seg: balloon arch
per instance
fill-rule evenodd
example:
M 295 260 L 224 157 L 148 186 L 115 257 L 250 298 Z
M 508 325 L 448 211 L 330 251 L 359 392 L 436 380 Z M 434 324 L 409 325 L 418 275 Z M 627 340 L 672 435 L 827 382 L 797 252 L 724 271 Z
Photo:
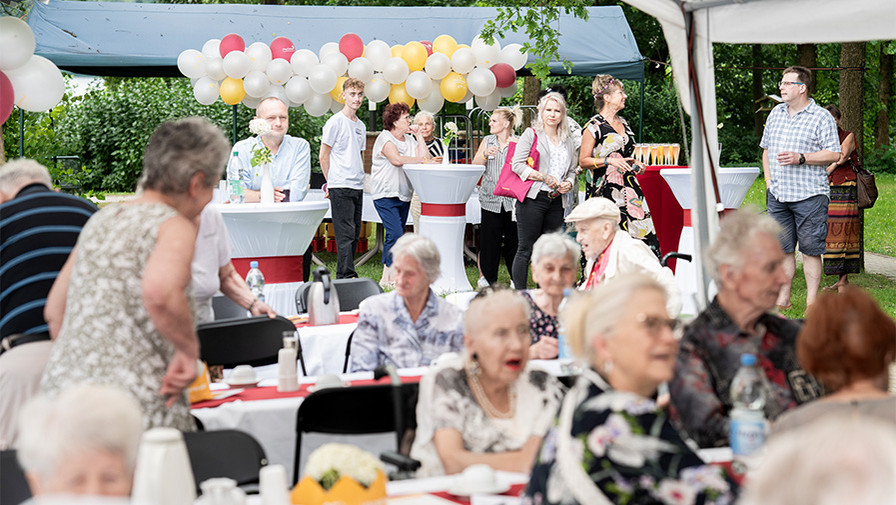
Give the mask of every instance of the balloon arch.
M 0 124 L 4 123 L 11 113 L 14 105 L 29 112 L 41 112 L 53 109 L 61 100 L 65 91 L 65 81 L 60 71 L 55 64 L 46 58 L 34 54 L 36 43 L 34 34 L 28 24 L 16 17 L 6 16 L 0 18 L 0 84 Z
M 303 106 L 307 113 L 316 117 L 342 108 L 342 84 L 349 76 L 364 82 L 366 96 L 371 103 L 378 103 L 388 99 L 389 103 L 403 102 L 411 106 L 416 102 L 420 109 L 437 113 L 447 101 L 466 104 L 473 97 L 480 108 L 489 111 L 497 108 L 502 97 L 512 96 L 516 91 L 516 72 L 526 64 L 527 56 L 520 44 L 508 44 L 502 48 L 498 42 L 487 44 L 477 36 L 470 44 L 459 44 L 451 35 L 441 34 L 432 41 L 411 41 L 406 44 L 390 46 L 382 40 L 373 40 L 365 44 L 357 34 L 347 32 L 338 42 L 328 42 L 316 53 L 308 49 L 297 49 L 287 37 L 276 37 L 270 44 L 255 42 L 248 46 L 240 35 L 232 33 L 221 38 L 208 40 L 200 50 L 188 49 L 180 53 L 177 63 L 180 72 L 191 79 L 195 100 L 204 105 L 210 105 L 219 99 L 230 105 L 243 104 L 253 109 L 265 97 L 276 96 L 292 107 Z

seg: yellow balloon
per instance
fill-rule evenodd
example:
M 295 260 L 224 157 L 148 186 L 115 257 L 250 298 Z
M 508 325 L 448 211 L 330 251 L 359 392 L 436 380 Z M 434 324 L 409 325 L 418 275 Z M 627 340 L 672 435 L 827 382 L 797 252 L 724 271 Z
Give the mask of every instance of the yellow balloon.
M 246 95 L 243 85 L 242 79 L 236 79 L 228 77 L 222 81 L 219 87 L 220 96 L 224 102 L 230 105 L 234 105 L 240 103 Z
M 428 53 L 425 47 L 421 42 L 413 41 L 405 45 L 404 49 L 401 56 L 407 63 L 411 72 L 422 70 L 424 68 Z
M 442 96 L 447 100 L 453 102 L 458 103 L 466 96 L 467 90 L 467 85 L 463 76 L 455 72 L 450 72 L 446 77 L 441 80 L 440 89 Z
M 347 79 L 347 76 L 342 76 L 337 79 L 337 82 L 333 89 L 330 92 L 330 94 L 333 99 L 341 104 L 344 104 L 344 100 L 342 96 L 344 83 Z
M 464 48 L 466 48 L 470 49 L 471 47 L 470 45 L 466 44 L 458 44 L 456 48 L 457 49 Z
M 399 84 L 392 85 L 388 98 L 390 104 L 399 103 L 399 102 L 406 103 L 409 107 L 413 107 L 415 99 L 407 93 L 404 82 Z
M 402 57 L 403 49 L 404 51 L 405 46 L 399 44 L 396 45 L 391 47 L 392 56 L 395 57 Z
M 455 39 L 449 35 L 444 34 L 437 37 L 433 42 L 433 52 L 440 52 L 450 57 L 457 48 L 458 45 Z

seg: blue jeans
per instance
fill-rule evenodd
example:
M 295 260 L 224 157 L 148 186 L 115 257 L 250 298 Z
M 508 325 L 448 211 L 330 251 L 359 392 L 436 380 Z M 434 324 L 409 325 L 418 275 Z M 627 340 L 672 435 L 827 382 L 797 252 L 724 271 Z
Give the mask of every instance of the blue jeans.
M 390 251 L 395 242 L 403 235 L 405 226 L 410 208 L 410 202 L 405 202 L 396 197 L 375 199 L 373 201 L 375 208 L 380 217 L 385 230 L 384 246 L 382 256 L 382 263 L 388 267 L 392 265 L 392 257 Z

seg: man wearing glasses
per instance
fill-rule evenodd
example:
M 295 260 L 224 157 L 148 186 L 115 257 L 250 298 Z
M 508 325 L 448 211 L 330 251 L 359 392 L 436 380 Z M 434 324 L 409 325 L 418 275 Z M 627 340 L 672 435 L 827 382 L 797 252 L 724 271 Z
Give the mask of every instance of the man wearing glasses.
M 776 303 L 779 310 L 790 307 L 791 284 L 795 269 L 795 249 L 797 242 L 803 257 L 804 271 L 807 287 L 807 306 L 814 302 L 819 287 L 822 270 L 822 256 L 826 246 L 829 188 L 826 167 L 839 159 L 840 147 L 836 125 L 832 116 L 808 96 L 812 77 L 811 71 L 805 67 L 793 66 L 784 70 L 782 80 L 778 83 L 783 103 L 776 106 L 769 114 L 760 145 L 763 149 L 762 163 L 767 189 L 767 204 L 769 213 L 782 227 L 781 244 L 785 254 L 784 267 L 789 280 L 781 288 Z

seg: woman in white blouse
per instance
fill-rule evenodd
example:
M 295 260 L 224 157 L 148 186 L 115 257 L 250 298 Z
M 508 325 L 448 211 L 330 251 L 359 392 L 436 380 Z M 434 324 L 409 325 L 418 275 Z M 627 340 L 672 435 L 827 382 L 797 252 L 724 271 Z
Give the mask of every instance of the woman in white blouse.
M 408 105 L 403 103 L 387 105 L 383 113 L 384 130 L 378 136 L 373 147 L 371 177 L 373 202 L 385 229 L 385 238 L 382 259 L 384 267 L 381 285 L 392 285 L 391 270 L 392 258 L 389 250 L 403 233 L 408 216 L 413 189 L 401 166 L 407 163 L 425 163 L 430 157 L 424 140 L 417 126 L 411 124 Z
M 563 223 L 563 206 L 566 199 L 558 197 L 574 189 L 576 185 L 576 169 L 578 161 L 574 140 L 570 138 L 565 101 L 560 93 L 550 92 L 540 99 L 537 108 L 537 115 L 532 127 L 527 129 L 520 138 L 513 157 L 512 169 L 521 179 L 537 181 L 530 188 L 524 201 L 516 203 L 516 212 L 518 235 L 518 246 L 512 269 L 512 280 L 517 289 L 526 289 L 529 263 L 534 243 L 542 234 L 560 229 Z M 529 167 L 530 151 L 534 143 L 539 154 L 537 166 Z

